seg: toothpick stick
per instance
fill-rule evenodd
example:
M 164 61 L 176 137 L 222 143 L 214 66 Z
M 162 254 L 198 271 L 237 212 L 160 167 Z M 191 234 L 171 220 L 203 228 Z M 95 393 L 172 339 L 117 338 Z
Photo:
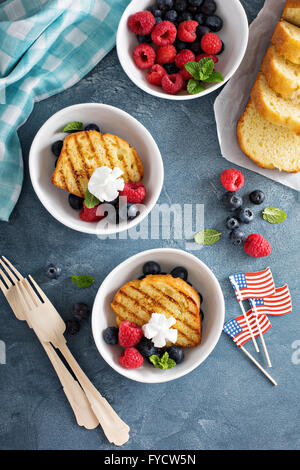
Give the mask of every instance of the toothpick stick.
M 250 323 L 246 314 L 246 312 L 243 305 L 241 293 L 237 284 L 235 283 L 234 283 L 238 296 L 238 302 L 242 311 L 244 317 L 252 339 L 256 352 L 259 352 L 259 350 L 255 337 L 251 328 Z
M 259 332 L 265 355 L 268 365 L 271 369 L 272 365 L 267 348 L 265 342 L 263 334 L 261 330 L 260 325 L 258 319 L 258 314 L 255 302 L 254 304 L 255 318 L 256 322 Z
M 267 372 L 254 358 L 242 345 L 240 348 L 246 355 L 259 369 L 271 382 L 274 386 L 275 386 L 279 385 L 277 383 Z

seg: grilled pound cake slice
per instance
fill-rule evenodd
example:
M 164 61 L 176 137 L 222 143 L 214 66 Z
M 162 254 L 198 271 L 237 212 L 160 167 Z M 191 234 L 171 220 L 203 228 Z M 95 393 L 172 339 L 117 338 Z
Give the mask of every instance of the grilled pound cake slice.
M 81 131 L 67 136 L 64 140 L 63 146 L 54 172 L 52 176 L 52 184 L 77 196 L 84 198 L 88 186 L 88 182 L 96 168 L 106 166 L 110 168 L 119 167 L 123 172 L 122 178 L 127 182 L 138 182 L 144 177 L 144 172 L 143 165 L 136 151 L 129 143 L 117 136 L 110 134 L 102 134 L 96 131 Z
M 289 99 L 295 103 L 300 103 L 300 65 L 293 64 L 280 54 L 276 50 L 274 46 L 270 46 L 263 60 L 261 69 L 265 76 L 268 83 L 269 87 L 286 99 Z
M 135 323 L 140 326 L 144 325 L 150 320 L 152 313 L 159 313 L 164 314 L 168 318 L 172 316 L 176 319 L 176 323 L 173 328 L 178 330 L 177 346 L 186 347 L 193 347 L 199 345 L 201 340 L 200 298 L 196 290 L 180 278 L 174 278 L 170 275 L 148 275 L 142 280 L 133 280 L 121 287 L 115 296 L 111 306 L 116 315 L 117 326 L 119 326 L 122 321 L 127 320 Z
M 300 64 L 300 28 L 284 20 L 280 20 L 277 24 L 271 38 L 271 42 L 275 47 L 277 51 L 290 61 L 295 64 Z
M 251 92 L 251 99 L 256 107 L 257 110 L 262 117 L 274 124 L 286 127 L 295 132 L 300 133 L 300 104 L 295 104 L 290 100 L 286 100 L 279 95 L 272 89 L 269 86 L 263 73 L 259 73 Z
M 300 26 L 300 0 L 287 0 L 284 9 L 282 16 L 285 20 L 297 26 Z
M 290 173 L 295 173 L 300 171 L 300 136 L 286 128 L 281 126 L 277 126 L 262 118 L 251 100 L 250 100 L 242 117 L 240 118 L 237 129 L 237 133 L 239 144 L 243 152 L 259 166 L 268 169 L 278 169 Z

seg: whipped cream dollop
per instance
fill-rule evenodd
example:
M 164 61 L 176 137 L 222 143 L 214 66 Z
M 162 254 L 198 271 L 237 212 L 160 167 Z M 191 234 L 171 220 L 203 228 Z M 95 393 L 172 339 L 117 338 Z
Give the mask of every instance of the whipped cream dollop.
M 119 177 L 124 173 L 120 168 L 116 167 L 112 170 L 111 168 L 104 166 L 96 168 L 89 181 L 88 186 L 89 192 L 99 199 L 101 203 L 103 201 L 110 202 L 117 198 L 119 194 L 119 191 L 123 190 L 125 184 L 123 178 Z
M 153 341 L 155 347 L 160 348 L 165 346 L 168 340 L 174 344 L 177 340 L 178 333 L 177 329 L 170 329 L 176 323 L 176 319 L 172 316 L 168 318 L 163 314 L 156 313 L 152 313 L 151 318 L 148 323 L 142 326 L 142 329 L 145 337 Z

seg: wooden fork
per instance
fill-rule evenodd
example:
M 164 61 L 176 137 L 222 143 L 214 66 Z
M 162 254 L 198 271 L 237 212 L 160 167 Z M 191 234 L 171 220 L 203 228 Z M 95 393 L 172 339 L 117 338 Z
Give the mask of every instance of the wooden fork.
M 32 286 L 26 278 L 19 277 L 16 269 L 5 259 L 13 272 L 12 274 L 6 265 L 5 269 L 14 282 L 18 300 L 22 307 L 22 311 L 32 327 L 42 341 L 46 342 L 51 342 L 53 346 L 60 350 L 71 368 L 85 393 L 93 411 L 102 427 L 105 434 L 109 441 L 119 446 L 127 442 L 129 438 L 129 426 L 122 421 L 106 400 L 98 391 L 90 381 L 80 367 L 67 346 L 64 335 L 65 329 L 65 323 L 47 297 L 30 275 L 29 276 Z M 3 261 L 1 266 L 5 267 Z

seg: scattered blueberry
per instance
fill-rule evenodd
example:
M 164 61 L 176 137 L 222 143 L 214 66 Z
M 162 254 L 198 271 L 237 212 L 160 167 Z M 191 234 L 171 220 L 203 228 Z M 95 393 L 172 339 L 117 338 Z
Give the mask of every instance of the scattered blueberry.
M 175 22 L 178 16 L 177 12 L 174 10 L 169 10 L 165 15 L 165 19 L 166 21 Z
M 173 269 L 170 274 L 175 278 L 180 278 L 186 281 L 188 277 L 188 272 L 185 267 L 179 266 Z
M 232 231 L 230 235 L 230 239 L 233 244 L 233 245 L 238 246 L 242 245 L 244 242 L 246 238 L 245 234 L 240 229 L 236 229 Z
M 178 73 L 179 69 L 176 65 L 175 63 L 170 63 L 168 64 L 164 64 L 164 67 L 168 74 L 174 74 Z
M 235 192 L 226 192 L 223 197 L 223 201 L 226 207 L 232 211 L 238 209 L 242 206 L 243 202 L 243 201 L 242 197 L 238 196 Z
M 234 230 L 238 228 L 239 228 L 240 225 L 238 219 L 235 217 L 228 217 L 226 221 L 226 227 L 230 230 Z
M 198 38 L 201 38 L 206 34 L 210 32 L 210 30 L 207 26 L 201 25 L 199 25 L 196 30 L 196 35 L 197 33 Z
M 63 146 L 63 142 L 62 140 L 58 140 L 53 143 L 51 147 L 52 153 L 57 157 L 59 157 L 60 154 Z
M 136 349 L 145 357 L 149 357 L 152 355 L 160 355 L 161 351 L 160 349 L 156 348 L 151 340 L 146 338 L 147 337 L 143 337 L 140 342 L 136 345 Z
M 254 214 L 252 210 L 248 208 L 240 208 L 237 213 L 237 216 L 241 223 L 249 224 L 254 218 Z
M 202 13 L 198 13 L 194 16 L 194 20 L 198 22 L 200 24 L 198 25 L 203 25 L 205 22 L 205 15 L 202 14 Z
M 107 327 L 103 332 L 103 338 L 106 344 L 114 345 L 118 344 L 118 335 L 119 329 L 116 327 Z
M 68 201 L 70 206 L 74 209 L 77 210 L 81 210 L 83 207 L 83 200 L 81 197 L 74 195 L 70 193 L 68 197 Z
M 223 21 L 220 17 L 216 15 L 211 15 L 213 16 L 208 16 L 205 21 L 205 25 L 209 27 L 213 32 L 217 32 L 221 30 L 223 26 Z
M 127 212 L 128 220 L 132 220 L 136 218 L 140 213 L 139 208 L 134 204 L 128 204 L 128 210 Z
M 70 319 L 65 322 L 66 324 L 66 333 L 72 335 L 74 335 L 78 333 L 80 329 L 80 323 L 75 319 Z
M 257 205 L 259 205 L 263 203 L 265 199 L 265 194 L 260 190 L 256 190 L 252 192 L 251 192 L 249 196 L 250 201 L 254 204 Z
M 217 8 L 216 2 L 213 0 L 204 0 L 204 1 L 200 8 L 200 11 L 206 15 L 213 15 L 215 12 Z
M 78 321 L 86 320 L 89 317 L 90 313 L 90 309 L 88 305 L 84 303 L 75 303 L 72 310 L 73 317 Z
M 60 276 L 61 272 L 61 268 L 53 264 L 49 264 L 47 268 L 46 269 L 46 274 L 48 278 L 52 279 L 56 279 Z
M 153 275 L 162 273 L 161 272 L 161 268 L 159 264 L 153 261 L 148 261 L 150 262 L 145 263 L 143 267 L 143 272 L 145 275 L 149 275 L 151 274 Z
M 85 126 L 84 130 L 87 131 L 92 131 L 92 130 L 100 132 L 100 128 L 95 124 L 93 123 L 88 124 L 87 126 Z
M 166 351 L 169 355 L 169 358 L 175 361 L 177 365 L 184 361 L 184 353 L 183 348 L 176 346 L 172 346 L 168 348 L 167 347 Z
M 187 1 L 185 0 L 175 0 L 175 2 L 174 7 L 177 12 L 184 12 L 186 10 L 187 6 Z
M 174 4 L 173 0 L 158 0 L 157 3 L 158 8 L 163 11 L 169 10 L 173 8 L 173 4 Z
M 137 35 L 137 39 L 139 43 L 149 43 L 149 45 L 152 41 L 151 35 L 144 36 L 140 35 Z

